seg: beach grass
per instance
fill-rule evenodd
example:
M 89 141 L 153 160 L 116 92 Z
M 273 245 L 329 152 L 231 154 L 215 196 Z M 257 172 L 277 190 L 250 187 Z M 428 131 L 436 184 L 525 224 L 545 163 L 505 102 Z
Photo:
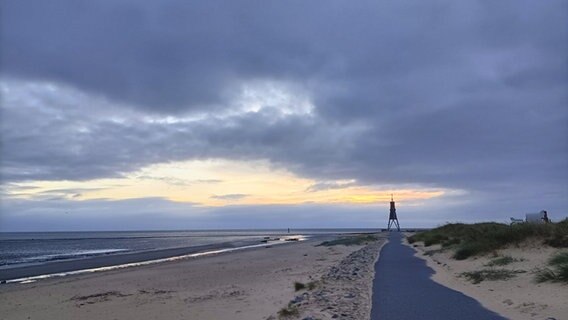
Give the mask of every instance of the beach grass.
M 522 261 L 519 259 L 517 259 L 510 256 L 500 256 L 502 257 L 497 257 L 489 261 L 485 266 L 491 267 L 498 266 L 504 266 L 512 263 Z
M 294 282 L 294 287 L 295 291 L 298 291 L 306 289 L 309 290 L 313 290 L 317 287 L 318 283 L 317 281 L 311 281 L 307 283 L 298 282 Z
M 520 270 L 494 269 L 482 269 L 482 270 L 467 272 L 462 273 L 461 275 L 474 284 L 477 284 L 481 282 L 486 280 L 490 281 L 503 280 L 507 280 L 515 277 L 517 273 L 523 273 L 526 271 Z
M 568 284 L 568 252 L 561 252 L 552 257 L 547 264 L 551 267 L 544 268 L 537 271 L 535 280 L 540 283 L 541 282 L 558 282 Z
M 337 239 L 329 241 L 325 241 L 319 244 L 318 246 L 328 246 L 343 245 L 347 246 L 354 245 L 365 245 L 369 243 L 377 240 L 377 237 L 373 235 L 367 234 L 362 234 L 360 235 L 344 237 L 341 237 Z
M 442 249 L 437 249 L 433 250 L 428 250 L 424 252 L 424 255 L 427 256 L 432 256 L 443 251 Z
M 489 253 L 510 244 L 517 244 L 530 238 L 537 238 L 545 245 L 562 248 L 568 248 L 568 218 L 558 223 L 537 224 L 525 223 L 513 225 L 509 225 L 491 222 L 471 224 L 467 224 L 459 223 L 449 224 L 413 235 L 408 238 L 409 243 L 421 241 L 427 246 L 438 244 L 445 248 L 452 248 L 454 252 L 453 258 L 457 260 L 462 260 L 474 256 Z
M 313 290 L 318 286 L 318 282 L 316 281 L 310 281 L 312 282 L 308 282 L 306 286 L 307 286 L 307 289 L 311 291 L 312 290 Z
M 299 291 L 305 289 L 306 287 L 307 286 L 303 283 L 299 282 L 294 282 L 294 287 L 295 291 Z
M 278 314 L 279 318 L 285 318 L 296 317 L 299 315 L 299 311 L 297 307 L 289 305 L 290 306 L 285 307 L 278 311 Z
M 550 259 L 549 264 L 555 266 L 566 264 L 568 264 L 568 251 L 564 251 L 557 254 Z

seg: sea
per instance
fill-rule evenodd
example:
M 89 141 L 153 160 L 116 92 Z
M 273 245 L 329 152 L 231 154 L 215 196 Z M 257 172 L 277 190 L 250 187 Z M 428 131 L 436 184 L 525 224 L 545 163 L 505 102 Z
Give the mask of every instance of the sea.
M 254 243 L 260 243 L 264 239 L 291 236 L 299 236 L 305 238 L 344 233 L 377 232 L 377 229 L 303 229 L 285 230 L 275 230 L 199 230 L 177 231 L 121 231 L 87 232 L 8 232 L 0 233 L 0 271 L 10 269 L 98 257 L 176 248 L 186 248 L 230 243 L 231 247 L 248 246 Z

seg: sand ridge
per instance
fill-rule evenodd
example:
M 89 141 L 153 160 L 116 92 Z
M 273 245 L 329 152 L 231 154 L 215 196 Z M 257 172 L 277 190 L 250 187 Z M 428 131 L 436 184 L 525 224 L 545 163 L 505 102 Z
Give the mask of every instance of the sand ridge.
M 380 235 L 376 241 L 372 242 L 348 255 L 337 264 L 333 266 L 319 279 L 315 283 L 315 288 L 311 290 L 302 290 L 289 304 L 287 310 L 297 310 L 297 315 L 287 317 L 291 319 L 335 319 L 354 320 L 369 319 L 371 311 L 372 286 L 375 273 L 374 267 L 382 247 L 387 242 L 386 235 Z M 277 319 L 278 316 L 274 315 L 268 319 Z

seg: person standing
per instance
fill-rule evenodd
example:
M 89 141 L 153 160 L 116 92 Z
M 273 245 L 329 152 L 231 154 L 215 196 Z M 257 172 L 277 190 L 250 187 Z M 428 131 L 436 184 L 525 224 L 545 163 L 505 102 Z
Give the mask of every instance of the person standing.
M 545 223 L 549 223 L 550 221 L 548 217 L 547 212 L 548 211 L 544 210 L 542 211 L 543 215 L 542 219 Z

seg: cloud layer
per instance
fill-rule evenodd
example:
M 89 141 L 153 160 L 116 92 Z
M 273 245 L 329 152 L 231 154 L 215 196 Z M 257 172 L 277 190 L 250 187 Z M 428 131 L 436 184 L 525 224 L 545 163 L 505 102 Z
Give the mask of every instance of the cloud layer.
M 410 185 L 464 190 L 481 202 L 464 204 L 462 210 L 487 218 L 486 206 L 531 210 L 543 207 L 568 213 L 568 61 L 567 2 L 476 1 L 392 2 L 361 1 L 347 4 L 341 1 L 282 2 L 248 1 L 238 4 L 231 1 L 188 2 L 184 1 L 46 1 L 6 0 L 0 6 L 0 55 L 2 78 L 1 175 L 4 184 L 40 180 L 85 180 L 120 176 L 152 164 L 193 159 L 268 160 L 272 165 L 321 182 L 308 191 L 342 187 L 331 180 L 351 181 L 355 184 L 393 186 Z

